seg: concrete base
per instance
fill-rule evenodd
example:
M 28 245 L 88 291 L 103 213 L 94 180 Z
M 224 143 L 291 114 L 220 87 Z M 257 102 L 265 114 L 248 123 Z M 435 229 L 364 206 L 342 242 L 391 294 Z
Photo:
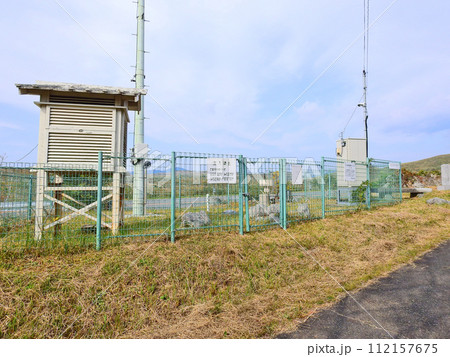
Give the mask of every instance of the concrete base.
M 446 190 L 450 190 L 450 185 L 442 185 L 444 186 L 439 186 L 438 185 L 437 190 L 441 191 Z
M 410 198 L 417 197 L 423 197 L 424 193 L 428 193 L 433 191 L 432 190 L 431 188 L 402 188 L 402 193 L 410 193 Z

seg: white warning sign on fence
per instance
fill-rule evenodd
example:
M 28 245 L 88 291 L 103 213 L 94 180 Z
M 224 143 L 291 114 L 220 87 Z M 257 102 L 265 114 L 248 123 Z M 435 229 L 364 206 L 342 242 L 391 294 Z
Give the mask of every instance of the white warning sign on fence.
M 400 169 L 400 163 L 396 162 L 389 162 L 389 169 L 398 170 Z
M 236 158 L 207 158 L 207 184 L 218 184 L 223 183 L 234 184 L 237 182 Z
M 347 181 L 352 182 L 356 181 L 356 166 L 354 162 L 345 162 L 344 167 L 344 181 Z
M 303 174 L 302 165 L 294 165 L 293 163 L 292 168 L 292 184 L 297 185 L 302 185 L 303 183 Z

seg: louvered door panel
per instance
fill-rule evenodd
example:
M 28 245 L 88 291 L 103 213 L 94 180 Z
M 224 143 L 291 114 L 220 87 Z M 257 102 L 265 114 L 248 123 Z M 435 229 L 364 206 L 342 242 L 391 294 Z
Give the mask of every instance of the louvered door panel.
M 94 108 L 70 107 L 50 107 L 50 113 L 49 124 L 57 126 L 97 127 L 106 128 L 112 128 L 113 124 L 113 116 L 114 112 L 112 109 Z
M 95 163 L 98 159 L 98 152 L 102 151 L 107 155 L 111 155 L 112 143 L 112 134 L 92 133 L 77 133 L 49 132 L 48 149 L 48 154 L 47 161 L 50 163 L 64 162 L 71 163 Z

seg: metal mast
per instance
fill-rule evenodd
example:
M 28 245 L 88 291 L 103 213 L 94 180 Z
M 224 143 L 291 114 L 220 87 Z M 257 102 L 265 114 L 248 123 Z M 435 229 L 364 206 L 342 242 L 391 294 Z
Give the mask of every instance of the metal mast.
M 368 147 L 368 120 L 367 97 L 367 82 L 368 60 L 368 52 L 369 32 L 368 34 L 369 26 L 369 0 L 364 0 L 364 43 L 363 76 L 364 102 L 363 101 L 364 112 L 365 135 L 366 143 L 366 158 L 370 157 L 369 156 Z
M 144 48 L 145 6 L 145 0 L 137 0 L 137 31 L 136 54 L 135 88 L 143 90 L 145 77 L 144 72 L 144 57 L 145 53 Z M 144 208 L 145 203 L 144 194 L 144 160 L 137 159 L 134 168 L 133 191 L 133 216 L 143 216 L 145 211 Z M 134 152 L 136 153 L 138 147 L 144 143 L 144 99 L 141 102 L 141 110 L 135 113 L 134 136 Z

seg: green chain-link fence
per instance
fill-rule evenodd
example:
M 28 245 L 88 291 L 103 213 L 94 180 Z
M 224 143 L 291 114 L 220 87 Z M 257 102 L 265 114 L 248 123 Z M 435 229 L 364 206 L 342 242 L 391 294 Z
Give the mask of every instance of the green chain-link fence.
M 373 159 L 361 162 L 324 158 L 319 162 L 314 160 L 251 158 L 240 156 L 174 152 L 170 155 L 150 155 L 146 160 L 142 202 L 133 202 L 133 174 L 136 158 L 122 158 L 126 164 L 121 172 L 108 172 L 110 157 L 99 155 L 99 164 L 92 166 L 48 166 L 32 164 L 3 164 L 0 168 L 0 246 L 4 249 L 43 247 L 95 246 L 100 249 L 101 243 L 126 241 L 162 236 L 173 241 L 177 237 L 197 231 L 234 231 L 242 233 L 278 226 L 284 228 L 293 223 L 361 209 L 397 203 L 402 200 L 400 163 Z M 144 214 L 133 214 L 135 204 L 143 204 Z

